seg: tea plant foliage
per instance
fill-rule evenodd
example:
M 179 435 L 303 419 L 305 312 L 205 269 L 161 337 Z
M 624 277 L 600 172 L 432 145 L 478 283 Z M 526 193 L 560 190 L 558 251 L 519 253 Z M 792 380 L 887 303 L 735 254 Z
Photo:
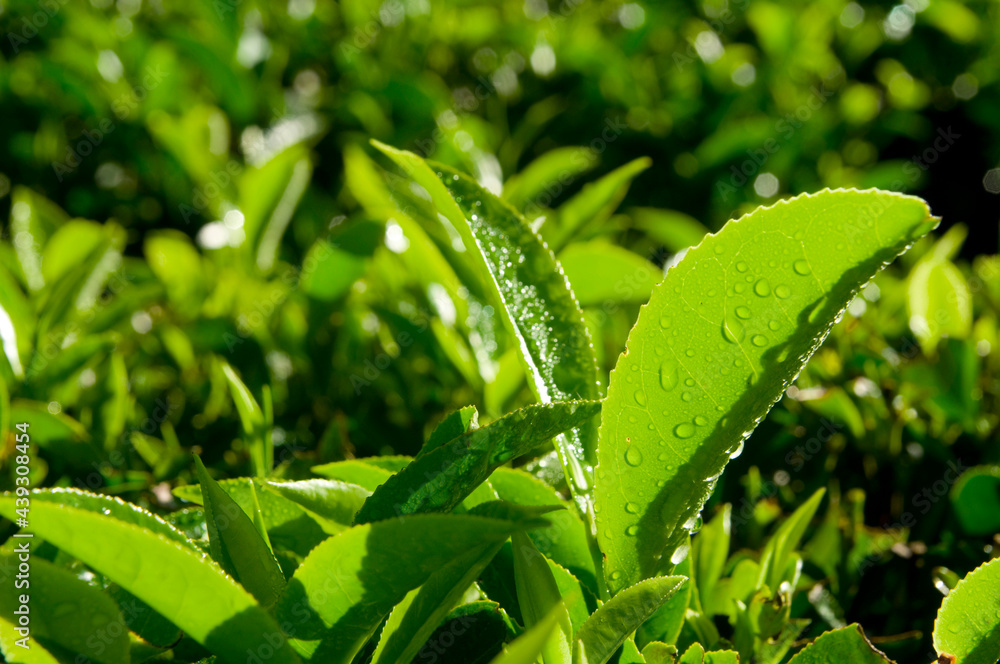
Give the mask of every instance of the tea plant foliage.
M 613 592 L 668 569 L 686 553 L 680 548 L 728 460 L 740 452 L 744 441 L 802 368 L 853 296 L 882 268 L 935 225 L 923 200 L 877 191 L 828 191 L 783 201 L 732 222 L 688 252 L 666 275 L 641 312 L 612 375 L 602 415 L 596 495 L 600 546 L 607 556 L 606 575 Z

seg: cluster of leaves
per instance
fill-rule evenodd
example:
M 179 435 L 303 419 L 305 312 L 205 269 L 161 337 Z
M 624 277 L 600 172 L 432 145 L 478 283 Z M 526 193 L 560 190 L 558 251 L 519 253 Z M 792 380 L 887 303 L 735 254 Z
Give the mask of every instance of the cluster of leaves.
M 224 0 L 175 8 L 129 0 L 74 3 L 13 0 L 2 11 L 0 200 L 11 207 L 0 247 L 0 489 L 16 489 L 19 423 L 30 423 L 30 486 L 49 488 L 36 499 L 95 513 L 84 529 L 121 543 L 112 519 L 164 536 L 205 557 L 193 577 L 216 597 L 186 596 L 188 564 L 151 544 L 148 568 L 128 557 L 103 559 L 39 533 L 37 585 L 49 629 L 37 635 L 54 659 L 197 661 L 227 651 L 230 635 L 261 631 L 256 657 L 311 657 L 314 646 L 280 640 L 289 604 L 303 642 L 360 615 L 355 605 L 293 581 L 312 551 L 343 531 L 371 526 L 353 561 L 365 570 L 396 570 L 398 552 L 412 547 L 429 576 L 393 580 L 361 624 L 377 624 L 356 659 L 486 661 L 504 647 L 554 658 L 620 651 L 619 661 L 705 661 L 785 660 L 815 637 L 858 644 L 857 621 L 892 659 L 928 662 L 936 652 L 989 661 L 966 631 L 933 640 L 929 627 L 942 599 L 964 587 L 995 595 L 995 576 L 957 586 L 1000 547 L 998 371 L 999 260 L 983 252 L 983 225 L 926 237 L 863 288 L 740 455 L 740 441 L 795 372 L 788 366 L 813 350 L 827 319 L 867 277 L 853 272 L 822 308 L 811 290 L 780 298 L 775 278 L 760 288 L 781 310 L 750 297 L 745 307 L 701 317 L 731 281 L 698 245 L 708 231 L 782 193 L 855 186 L 921 193 L 952 221 L 976 220 L 991 202 L 979 182 L 1000 157 L 996 55 L 1000 26 L 995 3 L 715 2 L 686 6 L 611 1 L 344 0 L 330 5 Z M 469 527 L 467 547 L 431 555 L 420 542 L 428 528 L 370 534 L 390 517 L 426 511 L 473 520 L 440 525 L 443 538 Z M 390 149 L 405 178 L 366 146 L 369 135 L 470 172 L 498 201 L 460 173 Z M 753 255 L 768 263 L 807 232 L 809 212 L 784 221 L 789 230 Z M 647 337 L 699 341 L 674 370 Z M 894 240 L 863 228 L 844 244 L 860 251 Z M 621 416 L 598 435 L 594 402 L 607 398 Z M 808 300 L 794 345 L 787 339 L 799 297 Z M 685 386 L 684 370 L 730 371 Z M 619 370 L 613 371 L 643 305 L 650 301 Z M 95 606 L 94 627 L 78 626 L 77 606 Z M 823 258 L 850 258 L 820 233 Z M 750 351 L 742 367 L 724 365 L 738 344 Z M 207 515 L 199 487 L 220 485 Z M 203 605 L 201 627 L 179 616 Z M 558 625 L 565 642 L 550 646 L 546 634 Z M 354 592 L 378 580 L 360 573 Z M 724 424 L 713 407 L 740 414 Z
M 305 455 L 276 460 L 274 397 L 277 387 L 265 383 L 260 401 L 227 362 L 214 359 L 221 391 L 236 405 L 252 477 L 216 481 L 195 455 L 197 485 L 174 487 L 176 498 L 198 505 L 158 517 L 138 506 L 95 493 L 59 488 L 30 493 L 30 529 L 44 541 L 35 552 L 44 623 L 28 656 L 16 646 L 16 623 L 0 623 L 4 656 L 11 662 L 55 661 L 73 654 L 112 664 L 169 656 L 174 659 L 409 662 L 431 647 L 445 660 L 526 663 L 680 662 L 888 661 L 855 625 L 834 629 L 791 657 L 806 629 L 842 622 L 833 588 L 843 568 L 860 577 L 859 560 L 820 563 L 843 527 L 832 502 L 827 522 L 801 547 L 825 493 L 820 489 L 776 527 L 756 554 L 732 550 L 732 507 L 724 504 L 702 530 L 700 515 L 726 467 L 874 275 L 938 223 L 920 199 L 876 191 L 827 191 L 756 210 L 691 248 L 653 287 L 603 391 L 587 322 L 599 336 L 606 321 L 586 320 L 562 267 L 550 248 L 575 232 L 571 214 L 532 230 L 514 208 L 460 171 L 378 144 L 413 184 L 388 191 L 361 153 L 349 153 L 358 165 L 358 198 L 384 213 L 404 234 L 385 233 L 389 252 L 433 267 L 467 304 L 493 302 L 496 319 L 482 329 L 508 339 L 506 378 L 536 402 L 480 425 L 476 407 L 457 409 L 434 428 L 416 455 L 337 460 L 301 470 Z M 84 296 L 124 262 L 110 239 L 70 278 L 41 270 L 30 305 L 13 278 L 6 295 L 35 326 L 54 317 L 73 350 L 99 332 Z M 939 613 L 933 641 L 938 654 L 969 664 L 1000 658 L 995 597 L 997 565 L 989 562 L 954 586 Z M 950 259 L 961 238 L 952 231 L 921 257 L 909 274 L 914 329 L 930 352 L 945 334 L 962 337 L 959 288 L 970 288 Z M 60 248 L 106 231 L 98 224 L 65 220 L 52 232 L 34 199 L 14 215 L 29 239 L 10 248 L 30 289 L 31 266 L 59 265 Z M 161 250 L 191 257 L 189 261 L 157 260 L 150 242 L 149 279 L 176 312 L 191 300 L 174 295 L 189 273 L 212 265 L 177 236 L 163 235 Z M 28 390 L 41 349 L 19 343 L 37 336 L 12 325 L 5 338 L 11 385 Z M 133 430 L 133 446 L 151 456 L 153 471 L 188 457 L 176 442 Z M 70 419 L 37 406 L 28 426 L 12 425 L 37 443 L 94 450 L 88 442 L 49 436 L 37 423 Z M 111 364 L 66 351 L 56 354 L 62 380 L 82 395 L 80 374 Z M 441 328 L 439 343 L 458 359 L 477 331 Z M 104 329 L 131 327 L 140 344 L 151 324 L 126 308 Z M 260 255 L 259 240 L 224 254 L 234 272 Z M 70 629 L 62 623 L 80 623 L 72 606 L 102 606 L 92 626 Z M 21 515 L 17 494 L 0 498 L 0 513 L 11 519 Z M 331 279 L 294 282 L 308 296 Z M 10 577 L 17 564 L 13 540 L 4 545 Z M 805 595 L 821 621 L 812 621 L 797 605 Z M 955 506 L 979 504 L 956 488 Z M 829 576 L 811 579 L 807 560 Z M 123 423 L 94 408 L 94 419 Z M 926 270 L 952 276 L 927 282 Z

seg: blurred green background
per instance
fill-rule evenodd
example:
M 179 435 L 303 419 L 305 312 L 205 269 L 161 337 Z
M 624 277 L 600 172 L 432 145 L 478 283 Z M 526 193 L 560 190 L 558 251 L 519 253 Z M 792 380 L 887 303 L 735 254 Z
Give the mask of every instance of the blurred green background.
M 459 167 L 519 208 L 557 254 L 585 310 L 603 372 L 611 370 L 640 307 L 668 264 L 708 232 L 760 204 L 825 187 L 880 187 L 924 196 L 943 227 L 863 291 L 811 364 L 722 478 L 712 503 L 733 502 L 737 546 L 755 549 L 779 517 L 819 486 L 831 490 L 825 520 L 807 548 L 806 575 L 831 591 L 801 596 L 796 611 L 817 621 L 810 632 L 855 619 L 901 660 L 928 652 L 930 622 L 944 590 L 1000 547 L 996 344 L 1000 273 L 996 253 L 1000 184 L 1000 3 L 912 0 L 903 3 L 710 1 L 699 4 L 573 0 L 412 0 L 264 3 L 222 0 L 179 6 L 140 0 L 4 2 L 0 14 L 0 218 L 7 219 L 0 248 L 0 435 L 5 436 L 3 489 L 11 485 L 12 424 L 29 418 L 42 453 L 33 467 L 35 486 L 77 486 L 122 496 L 165 513 L 177 508 L 169 487 L 191 482 L 191 452 L 199 452 L 221 475 L 247 475 L 252 467 L 222 366 L 230 363 L 263 403 L 270 394 L 279 475 L 301 478 L 314 463 L 380 454 L 413 454 L 445 412 L 473 402 L 487 420 L 531 400 L 510 342 L 448 233 L 414 190 L 368 147 L 371 138 Z M 978 468 L 959 483 L 944 479 L 949 463 Z

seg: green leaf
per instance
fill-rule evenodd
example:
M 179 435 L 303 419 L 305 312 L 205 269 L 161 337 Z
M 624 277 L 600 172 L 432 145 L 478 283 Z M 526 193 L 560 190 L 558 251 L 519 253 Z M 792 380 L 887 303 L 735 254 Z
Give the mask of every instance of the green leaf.
M 71 488 L 56 488 L 44 490 L 38 490 L 31 493 L 32 502 L 54 503 L 107 516 L 120 521 L 138 526 L 144 530 L 149 531 L 166 539 L 175 542 L 200 555 L 201 551 L 188 537 L 160 517 L 136 505 L 124 501 L 119 498 L 100 494 L 94 494 Z
M 588 225 L 598 224 L 609 218 L 625 196 L 633 179 L 653 164 L 649 157 L 640 157 L 612 171 L 595 182 L 586 184 L 581 191 L 558 209 L 558 226 L 551 231 L 549 246 L 558 254 L 581 229 Z
M 544 153 L 526 166 L 518 173 L 510 177 L 504 185 L 503 198 L 517 208 L 527 208 L 525 212 L 530 212 L 532 207 L 541 204 L 549 206 L 554 199 L 564 192 L 567 186 L 578 175 L 595 167 L 598 162 L 597 155 L 591 148 L 571 146 L 552 149 Z
M 969 573 L 948 595 L 942 603 L 935 621 L 933 635 L 934 647 L 939 654 L 948 654 L 956 657 L 956 664 L 995 664 L 1000 658 L 1000 612 L 997 601 L 1000 596 L 1000 559 L 993 559 Z
M 758 578 L 757 588 L 768 587 L 776 592 L 784 579 L 794 552 L 819 506 L 825 493 L 825 489 L 819 489 L 789 517 L 781 525 L 768 542 L 761 554 L 761 566 Z
M 564 609 L 556 605 L 544 619 L 540 621 L 532 628 L 506 646 L 504 652 L 493 659 L 489 664 L 535 664 L 555 631 L 559 629 L 563 616 Z
M 268 543 L 260 533 L 254 523 L 243 510 L 209 475 L 199 457 L 194 455 L 196 470 L 204 501 L 205 515 L 212 555 L 222 568 L 238 581 L 266 608 L 273 606 L 285 588 L 285 579 Z M 259 506 L 255 513 L 259 515 Z
M 525 526 L 535 525 L 535 521 L 517 522 L 477 516 L 449 515 L 415 515 L 352 527 L 318 545 L 298 568 L 278 606 L 278 618 L 293 625 L 298 649 L 314 661 L 348 663 L 372 635 L 384 617 L 413 589 L 425 583 L 433 574 L 459 557 L 490 544 L 502 543 L 514 532 Z
M 393 472 L 368 463 L 374 459 L 350 460 L 333 462 L 312 467 L 312 472 L 321 476 L 357 485 L 371 491 L 375 490 L 393 476 Z
M 565 568 L 584 584 L 595 596 L 599 592 L 593 558 L 590 554 L 588 539 L 584 524 L 574 510 L 560 498 L 556 491 L 540 480 L 521 470 L 502 467 L 496 469 L 490 477 L 490 484 L 501 499 L 520 505 L 544 505 L 565 504 L 568 509 L 554 511 L 542 517 L 551 524 L 548 528 L 530 531 L 528 535 L 539 551 L 559 565 Z
M 638 643 L 645 645 L 652 641 L 660 641 L 671 645 L 676 644 L 687 619 L 689 607 L 692 606 L 692 596 L 696 591 L 695 585 L 699 580 L 691 575 L 691 555 L 675 567 L 674 574 L 688 577 L 689 581 L 661 606 L 637 629 L 635 637 Z
M 706 652 L 700 644 L 696 643 L 691 645 L 683 655 L 677 662 L 677 664 L 739 664 L 739 655 L 734 651 L 720 651 Z
M 971 468 L 962 474 L 951 490 L 950 495 L 952 506 L 963 529 L 971 535 L 980 536 L 991 534 L 1000 531 L 1000 467 L 993 465 L 985 465 Z
M 244 216 L 244 229 L 247 245 L 255 250 L 254 260 L 259 269 L 267 271 L 273 267 L 282 237 L 313 173 L 306 146 L 295 144 L 270 158 L 264 163 L 253 166 L 243 173 L 238 183 L 241 210 Z
M 870 643 L 859 625 L 853 624 L 843 628 L 826 632 L 792 658 L 788 664 L 841 664 L 849 662 L 853 664 L 887 664 L 890 660 Z
M 187 235 L 178 231 L 161 230 L 147 235 L 144 241 L 144 251 L 149 267 L 164 286 L 172 303 L 182 311 L 195 314 L 204 298 L 206 288 L 202 257 Z
M 124 618 L 117 604 L 99 588 L 81 580 L 75 575 L 35 555 L 30 562 L 30 589 L 15 590 L 12 582 L 8 591 L 0 594 L 0 611 L 4 617 L 17 616 L 14 611 L 21 605 L 18 598 L 23 592 L 30 597 L 31 635 L 45 644 L 55 644 L 71 652 L 104 664 L 129 664 L 129 640 Z M 5 573 L 4 578 L 14 580 L 20 557 L 15 553 L 7 553 L 0 556 L 0 567 Z M 14 543 L 31 543 L 26 538 Z M 102 638 L 94 638 L 95 634 L 100 634 Z
M 479 268 L 483 281 L 497 302 L 505 324 L 515 340 L 533 391 L 541 403 L 598 398 L 596 362 L 589 335 L 579 307 L 554 256 L 511 207 L 482 188 L 471 178 L 440 164 L 429 165 L 415 154 L 374 143 L 429 193 L 438 211 L 457 229 Z M 596 431 L 588 422 L 581 430 L 556 438 L 556 448 L 575 495 L 588 496 L 592 489 L 590 465 L 594 462 Z
M 10 234 L 15 240 L 14 245 L 21 270 L 24 275 L 29 291 L 34 292 L 41 290 L 46 283 L 42 270 L 42 249 L 55 230 L 70 220 L 68 215 L 55 204 L 25 187 L 17 186 L 11 191 L 11 209 Z
M 684 577 L 674 576 L 672 577 L 656 577 L 641 582 L 621 591 L 595 611 L 579 631 L 575 637 L 581 645 L 587 664 L 603 664 L 609 660 L 629 635 L 651 616 L 689 580 Z
M 505 416 L 486 426 L 473 430 L 429 452 L 420 455 L 376 490 L 358 513 L 355 523 L 367 523 L 399 515 L 435 511 L 445 512 L 451 510 L 488 478 L 497 467 L 537 448 L 559 433 L 585 424 L 600 411 L 600 401 L 574 401 L 530 406 Z
M 634 221 L 635 227 L 643 231 L 651 238 L 664 245 L 669 252 L 677 253 L 687 248 L 698 244 L 709 231 L 705 226 L 690 216 L 676 211 L 651 208 L 635 208 L 627 211 Z
M 966 338 L 970 334 L 972 325 L 972 296 L 967 281 L 959 269 L 949 261 L 921 262 L 914 267 L 908 282 L 909 290 L 908 305 L 910 326 L 926 353 L 933 353 L 942 337 Z
M 6 662 L 10 664 L 61 664 L 58 660 L 31 636 L 23 637 L 16 631 L 15 623 L 5 614 L 0 614 L 0 649 Z M 23 638 L 23 646 L 17 643 Z
M 265 636 L 281 635 L 281 629 L 254 600 L 250 595 L 212 563 L 190 549 L 153 532 L 109 516 L 51 502 L 34 501 L 31 510 L 31 530 L 38 536 L 85 563 L 130 592 L 182 629 L 190 637 L 214 653 L 233 663 L 245 661 L 247 648 L 253 651 L 268 646 Z M 285 641 L 271 647 L 273 664 L 295 664 L 299 659 Z M 0 498 L 0 514 L 12 519 L 16 516 L 14 497 L 6 494 Z
M 729 554 L 731 526 L 731 505 L 727 503 L 721 509 L 692 539 L 692 552 L 691 559 L 695 569 L 694 577 L 701 606 L 708 612 L 716 586 L 721 577 Z
M 271 491 L 260 491 L 255 493 L 259 500 L 260 512 L 270 541 L 277 548 L 292 551 L 303 557 L 327 536 L 316 520 L 297 504 Z M 253 483 L 252 478 L 234 478 L 217 482 L 233 499 L 249 517 L 254 514 Z M 200 487 L 197 484 L 173 488 L 174 495 L 186 501 L 203 504 L 203 499 Z
M 645 259 L 630 251 L 602 241 L 594 241 L 586 243 L 575 243 L 566 248 L 558 258 L 581 306 L 595 306 L 610 303 L 643 303 L 647 301 L 654 287 L 659 283 L 663 276 L 660 269 Z
M 0 323 L 0 345 L 15 376 L 23 379 L 25 367 L 31 352 L 36 321 L 35 313 L 20 287 L 4 266 L 0 265 L 0 320 L 10 324 Z
M 546 559 L 534 546 L 525 533 L 515 533 L 511 536 L 515 584 L 518 602 L 525 627 L 529 629 L 545 620 L 548 614 L 554 610 L 561 609 L 561 616 L 558 626 L 542 650 L 541 658 L 544 664 L 570 664 L 572 660 L 571 643 L 573 632 L 568 612 L 561 601 L 560 590 Z
M 232 397 L 237 408 L 250 451 L 256 477 L 264 477 L 268 475 L 273 467 L 273 447 L 269 445 L 270 437 L 267 433 L 268 424 L 262 411 L 252 393 L 228 363 L 221 362 L 222 370 L 228 383 Z
M 405 597 L 391 612 L 382 631 L 382 637 L 372 657 L 372 664 L 393 664 L 397 662 L 411 662 L 444 619 L 501 548 L 504 542 L 497 542 L 473 549 L 434 572 L 420 587 L 412 590 Z
M 679 548 L 730 457 L 738 454 L 746 437 L 774 404 L 824 338 L 844 307 L 875 273 L 936 224 L 920 199 L 875 191 L 836 190 L 786 200 L 727 224 L 718 234 L 708 236 L 669 271 L 644 308 L 611 377 L 601 423 L 600 467 L 596 487 L 599 541 L 606 556 L 605 574 L 612 592 L 669 568 L 685 553 Z
M 365 500 L 371 495 L 371 491 L 357 485 L 329 479 L 312 479 L 293 482 L 268 482 L 263 487 L 297 504 L 316 519 L 327 533 L 335 534 L 350 526 Z
M 429 452 L 479 427 L 477 409 L 473 406 L 466 406 L 449 414 L 433 431 L 422 448 L 421 453 Z

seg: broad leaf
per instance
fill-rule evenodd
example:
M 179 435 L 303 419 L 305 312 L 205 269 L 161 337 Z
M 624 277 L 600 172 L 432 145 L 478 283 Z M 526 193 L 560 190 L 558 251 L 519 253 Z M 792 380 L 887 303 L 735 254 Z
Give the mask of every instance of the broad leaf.
M 64 488 L 55 488 L 51 489 L 34 491 L 30 495 L 33 503 L 43 502 L 69 506 L 78 509 L 104 515 L 123 522 L 135 525 L 183 546 L 200 555 L 201 551 L 187 536 L 158 516 L 132 503 L 126 502 L 119 498 L 100 494 L 93 494 L 76 489 Z
M 499 304 L 498 308 L 515 341 L 533 391 L 541 403 L 598 398 L 596 362 L 589 335 L 579 307 L 554 256 L 511 207 L 481 187 L 469 177 L 441 164 L 430 165 L 416 155 L 376 143 L 377 147 L 389 156 L 428 192 L 438 211 L 457 229 L 480 271 L 483 282 Z M 579 430 L 556 439 L 556 447 L 575 494 L 586 496 L 592 491 L 590 466 L 595 460 L 596 430 L 588 423 Z
M 4 617 L 19 617 L 13 612 L 21 606 L 18 597 L 22 592 L 30 596 L 31 635 L 46 644 L 50 643 L 102 664 L 129 664 L 129 639 L 126 624 L 118 605 L 98 587 L 91 585 L 69 572 L 37 556 L 30 560 L 30 589 L 16 590 L 13 584 L 20 557 L 14 553 L 0 555 L 0 565 L 4 578 L 11 579 L 11 586 L 8 591 L 0 594 L 0 611 Z M 29 539 L 20 539 L 14 543 L 31 543 Z M 86 619 L 80 618 L 85 611 Z
M 449 515 L 416 515 L 356 526 L 330 538 L 316 547 L 298 568 L 278 606 L 279 619 L 292 624 L 298 649 L 314 661 L 348 663 L 371 636 L 385 616 L 413 589 L 425 583 L 438 570 L 470 552 L 491 544 L 500 544 L 519 528 L 537 525 L 537 521 L 518 522 L 478 516 Z
M 393 472 L 370 464 L 374 459 L 354 459 L 334 462 L 312 467 L 312 472 L 324 477 L 360 486 L 370 491 L 374 491 L 393 476 Z
M 955 656 L 957 664 L 995 664 L 1000 658 L 1000 610 L 997 605 L 1000 594 L 1000 560 L 994 559 L 971 572 L 952 590 L 942 603 L 935 621 L 933 635 L 934 646 L 938 653 Z
M 31 529 L 35 534 L 88 565 L 133 594 L 182 629 L 187 635 L 224 659 L 235 663 L 245 661 L 247 649 L 270 648 L 273 664 L 295 664 L 299 660 L 287 643 L 279 639 L 274 646 L 268 646 L 266 636 L 282 635 L 281 629 L 247 592 L 212 563 L 180 544 L 153 532 L 109 516 L 55 503 L 34 500 L 31 510 Z M 0 514 L 8 518 L 15 518 L 15 499 L 8 494 L 0 497 Z
M 688 581 L 685 577 L 673 576 L 648 579 L 623 590 L 595 611 L 575 636 L 588 664 L 603 664 L 609 660 L 629 635 L 633 632 Z
M 556 435 L 571 428 L 586 425 L 600 410 L 600 401 L 575 401 L 530 406 L 505 416 L 488 425 L 471 431 L 416 458 L 402 470 L 390 478 L 375 491 L 358 513 L 355 523 L 367 523 L 400 515 L 436 511 L 445 512 L 451 510 L 488 478 L 497 467 L 540 446 Z
M 203 495 L 206 521 L 213 558 L 266 608 L 274 604 L 285 588 L 285 579 L 265 537 L 266 530 L 262 536 L 253 522 L 243 510 L 209 475 L 199 457 L 195 456 L 197 474 Z M 254 513 L 259 519 L 260 509 L 256 504 Z
M 613 592 L 671 567 L 687 553 L 680 547 L 728 460 L 741 451 L 743 442 L 801 369 L 860 287 L 936 223 L 920 199 L 875 191 L 836 190 L 796 198 L 757 210 L 707 237 L 668 272 L 641 313 L 612 375 L 603 412 L 596 495 L 601 546 L 607 557 L 606 576 Z
M 0 614 L 0 651 L 8 664 L 60 664 L 58 660 L 31 636 L 22 637 L 16 630 L 16 621 L 5 614 Z
M 559 259 L 581 306 L 597 306 L 609 303 L 643 303 L 647 301 L 653 288 L 662 280 L 662 270 L 635 253 L 606 242 L 594 242 L 572 244 L 560 254 Z
M 963 473 L 950 492 L 951 503 L 959 522 L 964 530 L 971 535 L 982 536 L 1000 531 L 1000 467 L 993 465 L 985 465 L 972 468 Z
M 789 664 L 843 664 L 849 662 L 853 664 L 888 664 L 889 660 L 869 642 L 860 626 L 854 623 L 846 627 L 823 634 L 791 659 Z
M 264 485 L 265 489 L 271 491 L 297 504 L 317 520 L 327 533 L 336 534 L 352 524 L 357 513 L 371 492 L 357 485 L 329 479 L 313 479 L 293 482 L 269 482 Z

